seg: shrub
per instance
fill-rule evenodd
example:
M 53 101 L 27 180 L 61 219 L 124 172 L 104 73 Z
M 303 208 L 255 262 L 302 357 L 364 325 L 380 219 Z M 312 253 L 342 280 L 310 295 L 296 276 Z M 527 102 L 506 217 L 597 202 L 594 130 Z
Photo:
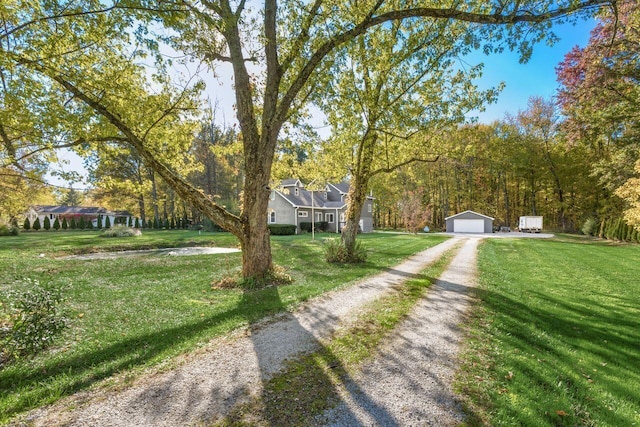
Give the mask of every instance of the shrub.
M 593 236 L 595 236 L 598 230 L 598 226 L 597 221 L 593 218 L 588 218 L 584 223 L 581 229 L 582 233 L 586 235 Z
M 108 229 L 103 230 L 100 236 L 103 237 L 133 237 L 142 235 L 141 230 L 132 228 L 122 225 L 115 225 Z
M 48 216 L 47 215 L 44 219 L 43 229 L 44 228 L 46 230 L 50 230 L 51 226 L 51 224 L 50 220 Z
M 86 228 L 86 225 L 84 217 L 81 216 L 78 221 L 77 224 L 77 228 L 82 230 Z
M 2 324 L 0 330 L 0 365 L 24 356 L 34 356 L 51 345 L 54 340 L 67 326 L 68 320 L 60 306 L 64 300 L 61 289 L 42 285 L 36 280 L 28 280 L 28 289 L 23 291 L 15 291 L 7 293 L 7 301 L 2 301 Z
M 314 227 L 315 231 L 320 232 L 324 232 L 328 230 L 329 223 L 326 221 L 318 221 L 314 223 Z M 300 227 L 302 231 L 308 232 L 312 232 L 311 222 L 300 222 Z
M 138 229 L 140 228 L 140 223 L 138 218 L 136 218 L 135 221 L 134 227 Z
M 19 229 L 13 225 L 11 224 L 0 224 L 0 236 L 15 236 L 19 235 Z
M 30 230 L 31 228 L 30 220 L 27 218 L 25 218 L 25 220 L 23 224 L 23 229 L 26 230 Z
M 98 229 L 102 229 L 103 227 L 102 215 L 98 215 L 97 220 L 97 227 Z
M 63 218 L 61 227 L 62 227 L 63 230 L 67 230 L 69 227 L 69 225 L 66 218 L 67 217 Z
M 59 230 L 61 226 L 59 219 L 56 217 L 55 221 L 54 219 L 53 227 L 55 230 Z
M 72 217 L 70 223 L 70 229 L 74 230 L 77 229 L 77 223 L 74 217 Z
M 91 219 L 90 219 L 86 221 L 86 228 L 90 230 L 94 229 L 93 223 Z
M 294 235 L 296 231 L 296 225 L 290 224 L 269 224 L 268 226 L 269 230 L 272 235 Z
M 110 217 L 108 216 L 106 216 L 104 226 L 104 228 L 109 229 L 111 226 Z
M 40 218 L 36 218 L 36 219 L 33 224 L 32 228 L 37 231 L 41 229 L 41 225 L 39 219 Z
M 350 257 L 345 246 L 342 242 L 340 238 L 331 238 L 325 240 L 325 258 L 328 263 L 358 263 L 366 261 L 366 250 L 360 241 L 356 241 L 356 242 L 353 254 Z

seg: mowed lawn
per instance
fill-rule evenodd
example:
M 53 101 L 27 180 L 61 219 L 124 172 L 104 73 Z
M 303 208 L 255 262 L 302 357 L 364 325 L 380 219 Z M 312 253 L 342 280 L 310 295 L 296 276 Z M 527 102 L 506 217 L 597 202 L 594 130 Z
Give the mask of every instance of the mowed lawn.
M 71 320 L 70 327 L 51 350 L 31 360 L 24 359 L 0 370 L 0 424 L 22 412 L 55 401 L 62 397 L 93 386 L 115 375 L 119 383 L 129 381 L 144 368 L 161 364 L 170 369 L 174 357 L 203 347 L 210 339 L 275 313 L 291 309 L 307 299 L 393 266 L 412 254 L 443 241 L 445 237 L 424 235 L 364 234 L 359 236 L 370 254 L 367 263 L 353 266 L 329 265 L 323 259 L 322 239 L 336 235 L 318 234 L 313 242 L 310 235 L 272 237 L 272 248 L 275 262 L 286 268 L 295 281 L 290 285 L 253 291 L 212 289 L 211 284 L 241 269 L 241 253 L 181 257 L 153 254 L 107 260 L 60 259 L 63 255 L 80 254 L 99 251 L 187 246 L 208 246 L 237 247 L 238 241 L 228 233 L 199 233 L 195 231 L 145 231 L 143 236 L 134 238 L 100 238 L 97 232 L 34 232 L 0 239 L 0 296 L 5 297 L 8 290 L 22 288 L 25 277 L 62 288 L 66 298 L 65 307 Z
M 468 425 L 485 424 L 497 426 L 627 426 L 640 425 L 640 246 L 615 244 L 566 236 L 552 240 L 516 239 L 489 239 L 482 244 L 479 256 L 480 279 L 479 300 L 471 316 L 469 334 L 456 387 L 475 405 Z

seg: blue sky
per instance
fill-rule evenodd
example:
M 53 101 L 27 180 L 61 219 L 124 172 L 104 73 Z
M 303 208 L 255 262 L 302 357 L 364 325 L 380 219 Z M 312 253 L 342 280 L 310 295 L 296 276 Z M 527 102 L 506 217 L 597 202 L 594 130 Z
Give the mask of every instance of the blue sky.
M 483 76 L 478 85 L 482 88 L 487 88 L 498 85 L 503 80 L 506 86 L 499 97 L 497 103 L 487 106 L 486 112 L 478 113 L 479 122 L 487 123 L 504 118 L 506 112 L 514 114 L 527 108 L 527 100 L 532 96 L 541 96 L 546 98 L 554 96 L 558 87 L 556 79 L 555 68 L 572 48 L 577 45 L 584 47 L 588 42 L 591 29 L 596 25 L 594 20 L 588 21 L 579 21 L 575 25 L 571 24 L 556 25 L 554 31 L 560 38 L 559 42 L 550 47 L 542 44 L 535 46 L 531 59 L 525 64 L 520 64 L 518 54 L 514 52 L 505 52 L 501 54 L 488 56 L 481 54 L 477 55 L 477 60 L 485 64 Z

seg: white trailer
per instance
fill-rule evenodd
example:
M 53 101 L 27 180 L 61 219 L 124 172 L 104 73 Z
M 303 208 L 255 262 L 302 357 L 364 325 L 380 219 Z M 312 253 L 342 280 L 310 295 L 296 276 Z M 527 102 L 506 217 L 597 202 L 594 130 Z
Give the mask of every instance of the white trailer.
M 519 219 L 519 232 L 538 233 L 542 231 L 543 225 L 543 216 L 521 216 Z

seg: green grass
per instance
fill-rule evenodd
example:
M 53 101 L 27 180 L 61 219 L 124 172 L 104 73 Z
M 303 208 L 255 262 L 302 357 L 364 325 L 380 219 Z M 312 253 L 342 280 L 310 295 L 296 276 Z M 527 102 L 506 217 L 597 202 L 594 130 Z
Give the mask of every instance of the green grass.
M 132 378 L 144 368 L 169 362 L 177 355 L 192 351 L 215 337 L 275 313 L 290 309 L 310 298 L 368 275 L 377 273 L 418 251 L 441 242 L 443 237 L 418 235 L 364 234 L 359 237 L 370 251 L 367 263 L 349 266 L 331 265 L 324 262 L 321 239 L 329 235 L 318 235 L 314 243 L 308 235 L 271 238 L 275 262 L 287 269 L 295 281 L 290 285 L 253 291 L 211 289 L 211 284 L 240 269 L 241 254 L 227 254 L 180 257 L 149 255 L 111 260 L 63 260 L 55 257 L 63 254 L 82 253 L 98 251 L 198 245 L 203 246 L 237 246 L 237 240 L 227 233 L 201 233 L 190 231 L 146 231 L 140 238 L 100 238 L 96 232 L 23 233 L 20 237 L 0 237 L 0 292 L 22 286 L 22 279 L 27 277 L 64 288 L 72 324 L 53 350 L 31 360 L 22 360 L 0 370 L 0 422 L 6 422 L 17 414 L 95 385 L 117 374 L 121 378 Z
M 542 426 L 625 426 L 640 425 L 640 245 L 620 245 L 566 237 L 554 240 L 514 239 L 494 239 L 485 241 L 481 247 L 479 261 L 481 287 L 478 291 L 478 302 L 470 317 L 468 336 L 456 387 L 468 398 L 470 417 L 467 424 Z

